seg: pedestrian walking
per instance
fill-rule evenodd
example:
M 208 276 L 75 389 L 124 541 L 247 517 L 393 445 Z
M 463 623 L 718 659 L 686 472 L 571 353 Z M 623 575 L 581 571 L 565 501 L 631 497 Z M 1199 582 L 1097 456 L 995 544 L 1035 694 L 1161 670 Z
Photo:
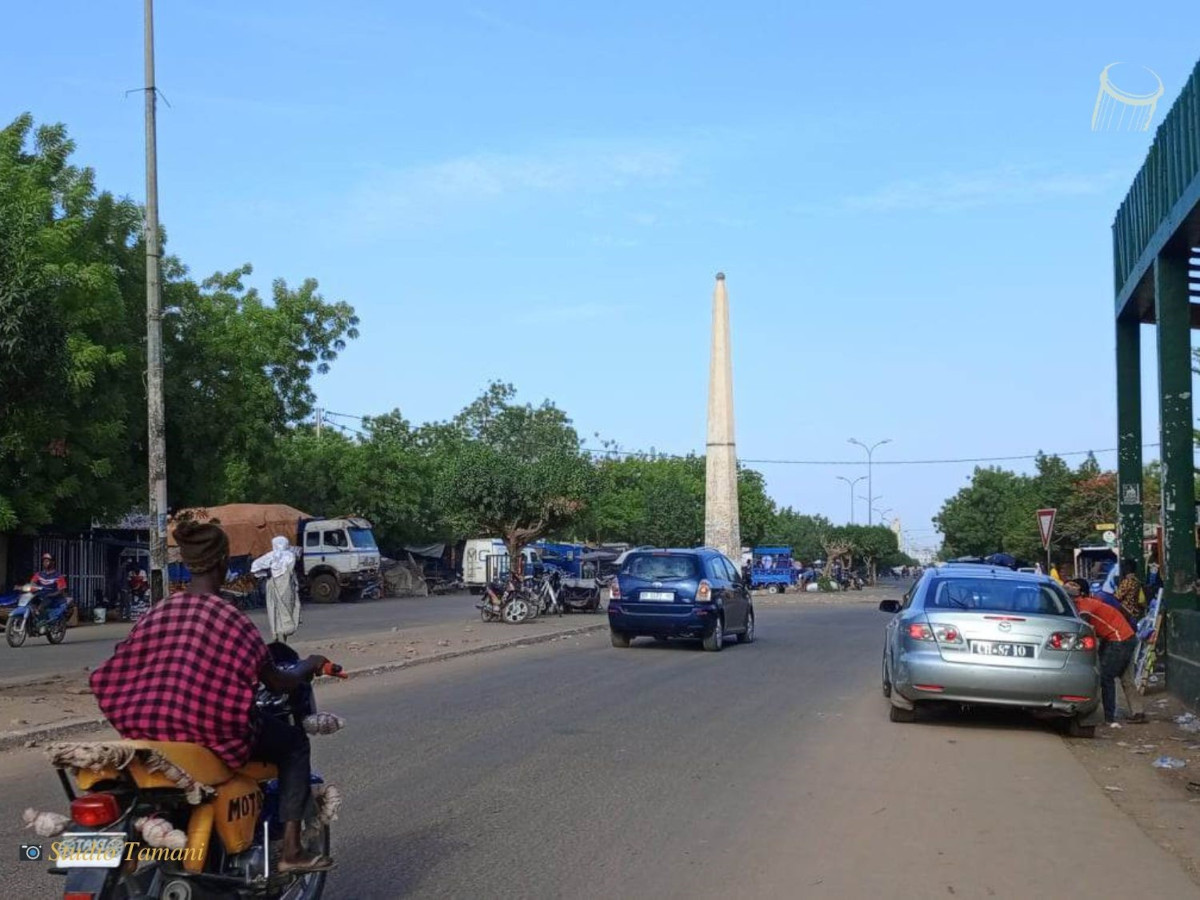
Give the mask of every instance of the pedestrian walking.
M 277 536 L 272 539 L 272 551 L 254 560 L 251 567 L 251 575 L 266 575 L 266 604 L 269 626 L 274 641 L 284 642 L 297 631 L 300 621 L 300 608 L 295 570 L 295 556 L 286 537 Z

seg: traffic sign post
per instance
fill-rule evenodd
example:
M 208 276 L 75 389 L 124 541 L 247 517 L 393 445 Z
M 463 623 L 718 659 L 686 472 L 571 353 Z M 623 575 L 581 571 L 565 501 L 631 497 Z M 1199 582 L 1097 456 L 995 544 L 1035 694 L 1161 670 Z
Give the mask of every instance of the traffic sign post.
M 1047 563 L 1047 575 L 1052 567 L 1050 545 L 1057 509 L 1053 508 L 1037 509 L 1037 520 L 1042 543 L 1046 551 Z

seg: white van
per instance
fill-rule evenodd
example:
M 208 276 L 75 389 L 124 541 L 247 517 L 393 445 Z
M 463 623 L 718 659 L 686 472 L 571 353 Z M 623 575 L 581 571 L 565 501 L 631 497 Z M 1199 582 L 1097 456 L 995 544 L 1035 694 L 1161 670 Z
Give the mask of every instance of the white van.
M 505 542 L 499 538 L 479 538 L 466 540 L 463 556 L 462 581 L 470 593 L 482 593 L 488 581 L 496 579 L 509 571 L 509 555 Z M 525 573 L 533 573 L 539 570 L 541 561 L 540 556 L 534 548 L 527 547 L 522 550 Z

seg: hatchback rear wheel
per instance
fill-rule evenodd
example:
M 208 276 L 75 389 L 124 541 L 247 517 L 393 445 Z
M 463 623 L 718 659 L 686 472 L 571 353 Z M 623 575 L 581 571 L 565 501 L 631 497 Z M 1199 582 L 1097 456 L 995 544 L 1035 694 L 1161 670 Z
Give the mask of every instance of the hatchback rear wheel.
M 724 624 L 722 619 L 718 618 L 710 634 L 704 637 L 703 642 L 703 646 L 704 650 L 714 652 L 720 652 L 724 644 Z
M 1067 724 L 1067 735 L 1073 738 L 1091 739 L 1095 737 L 1096 725 L 1084 725 L 1079 717 L 1072 717 Z
M 613 647 L 620 648 L 628 648 L 630 645 L 631 639 L 629 635 L 614 630 L 610 632 L 611 643 Z
M 906 723 L 911 723 L 916 721 L 917 717 L 917 711 L 915 708 L 911 709 L 904 709 L 893 704 L 890 704 L 889 711 L 889 718 L 891 722 Z

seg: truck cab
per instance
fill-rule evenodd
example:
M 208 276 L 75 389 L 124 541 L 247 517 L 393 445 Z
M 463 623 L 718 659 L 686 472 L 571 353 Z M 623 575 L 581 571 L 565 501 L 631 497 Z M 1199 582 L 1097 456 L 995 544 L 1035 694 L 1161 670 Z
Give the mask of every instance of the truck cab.
M 315 602 L 326 603 L 336 602 L 344 591 L 359 591 L 364 598 L 378 594 L 380 583 L 380 554 L 369 520 L 357 517 L 341 518 L 320 518 L 301 520 L 299 528 L 299 544 L 302 556 L 302 570 L 310 598 Z

